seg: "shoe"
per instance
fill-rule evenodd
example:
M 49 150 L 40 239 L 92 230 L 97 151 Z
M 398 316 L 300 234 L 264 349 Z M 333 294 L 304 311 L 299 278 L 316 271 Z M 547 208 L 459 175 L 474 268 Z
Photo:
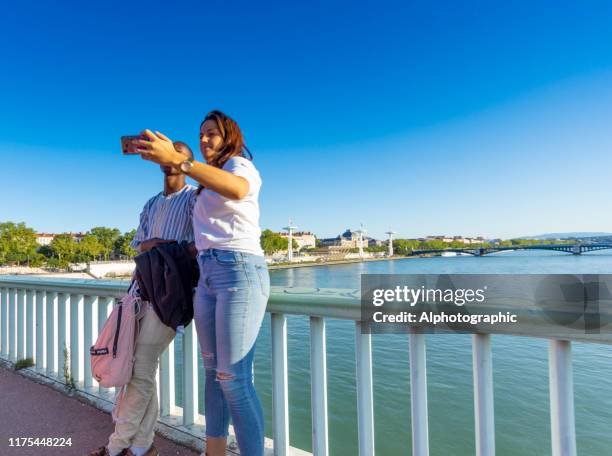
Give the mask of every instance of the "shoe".
M 101 447 L 89 453 L 88 452 L 86 456 L 110 456 L 110 454 L 107 448 L 105 447 Z M 125 449 L 120 452 L 118 456 L 127 456 L 127 449 Z
M 159 456 L 159 452 L 158 451 L 153 444 L 146 452 L 145 452 L 143 456 Z M 133 452 L 129 449 L 128 448 L 124 456 L 135 456 Z

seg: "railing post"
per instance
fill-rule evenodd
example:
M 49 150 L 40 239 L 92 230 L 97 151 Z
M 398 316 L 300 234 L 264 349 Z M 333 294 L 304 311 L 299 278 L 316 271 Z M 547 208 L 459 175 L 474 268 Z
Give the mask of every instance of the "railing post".
M 21 359 L 25 358 L 25 338 L 26 334 L 25 327 L 25 315 L 26 311 L 25 294 L 25 290 L 20 288 L 17 292 L 17 359 Z
M 492 363 L 491 346 L 491 336 L 488 334 L 474 334 L 472 346 L 473 366 L 474 396 L 475 420 L 476 456 L 495 456 L 495 438 L 494 415 Z
M 328 456 L 328 428 L 327 405 L 327 385 L 326 362 L 325 322 L 322 317 L 310 317 L 310 332 L 311 336 L 310 353 L 311 375 L 311 395 L 312 417 L 312 440 L 313 454 L 316 456 Z
M 171 414 L 175 405 L 175 375 L 174 368 L 175 364 L 174 347 L 174 342 L 173 340 L 162 354 L 160 358 L 159 388 L 160 390 L 159 398 L 160 404 L 160 415 L 165 416 Z
M 287 359 L 287 323 L 285 314 L 277 314 L 273 313 L 271 316 L 271 335 L 272 357 L 272 403 L 274 454 L 276 456 L 289 456 L 289 424 L 288 401 L 288 382 Z
M 359 456 L 374 456 L 375 448 L 373 401 L 372 360 L 371 343 L 371 334 L 362 334 L 362 327 L 361 322 L 357 321 L 355 327 L 356 351 L 356 375 L 357 397 L 358 423 Z
M 59 340 L 58 317 L 58 295 L 56 292 L 48 291 L 46 293 L 46 334 L 47 338 L 46 349 L 46 355 L 47 359 L 46 364 L 47 373 L 50 375 L 59 375 L 59 356 L 60 347 Z
M 84 342 L 83 346 L 84 368 L 84 388 L 89 388 L 93 386 L 93 378 L 91 372 L 91 359 L 89 351 L 97 336 L 98 326 L 98 296 L 86 296 L 84 303 Z
M 84 316 L 83 312 L 84 302 L 84 297 L 80 294 L 70 294 L 70 351 L 70 370 L 74 383 L 82 382 L 84 378 L 83 374 L 84 361 L 83 357 L 84 325 Z
M 9 333 L 9 340 L 8 344 L 9 348 L 9 357 L 11 361 L 17 361 L 17 302 L 18 304 L 17 290 L 13 288 L 8 290 L 9 318 L 8 324 L 9 326 L 8 335 Z
M 183 425 L 190 425 L 195 423 L 198 413 L 198 369 L 197 356 L 198 352 L 197 345 L 197 339 L 194 328 L 194 323 L 190 323 L 185 329 L 183 336 Z
M 425 335 L 414 331 L 409 334 L 409 350 L 411 389 L 411 407 L 413 447 L 412 452 L 413 456 L 426 456 L 429 454 L 428 431 L 427 381 L 426 378 L 426 360 Z
M 9 296 L 7 288 L 0 288 L 0 338 L 1 354 L 3 358 L 8 358 L 9 350 Z
M 72 355 L 69 348 L 70 342 L 70 308 L 69 295 L 65 293 L 58 293 L 58 333 L 57 337 L 58 345 L 58 376 L 67 382 L 70 371 L 70 366 L 66 364 L 66 352 L 71 359 Z
M 158 411 L 161 407 L 161 388 L 160 371 L 161 367 L 160 365 L 161 361 L 159 356 L 157 360 L 158 362 L 158 368 L 155 372 L 156 397 L 157 399 Z
M 26 315 L 25 330 L 26 347 L 25 345 L 25 357 L 35 361 L 34 343 L 36 331 L 35 330 L 35 312 L 34 301 L 35 291 L 28 288 L 25 292 Z
M 551 425 L 552 456 L 577 456 L 576 446 L 572 366 L 571 345 L 570 341 L 556 340 L 549 340 L 549 378 Z
M 46 367 L 46 324 L 45 326 L 47 315 L 45 293 L 44 291 L 34 291 L 34 299 L 36 303 L 36 354 L 35 358 L 36 364 L 36 368 L 40 371 L 44 371 Z

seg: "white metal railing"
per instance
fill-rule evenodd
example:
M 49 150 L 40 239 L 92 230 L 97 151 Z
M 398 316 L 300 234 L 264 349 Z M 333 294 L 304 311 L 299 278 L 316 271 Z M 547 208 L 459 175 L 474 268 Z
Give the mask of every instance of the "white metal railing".
M 95 340 L 116 299 L 123 296 L 129 282 L 55 279 L 0 276 L 0 357 L 13 362 L 26 357 L 32 358 L 37 372 L 64 381 L 71 377 L 78 390 L 108 398 L 109 392 L 98 386 L 90 371 L 88 348 Z M 360 295 L 354 290 L 323 289 L 311 290 L 273 287 L 267 310 L 271 313 L 273 419 L 274 455 L 308 454 L 289 446 L 289 409 L 287 347 L 287 314 L 304 315 L 310 317 L 310 336 L 312 427 L 312 446 L 314 455 L 328 455 L 327 377 L 326 372 L 326 318 L 353 320 L 355 324 L 355 342 L 359 455 L 374 455 L 374 433 L 371 335 L 361 333 Z M 549 365 L 552 456 L 576 456 L 576 447 L 570 341 L 550 339 Z M 173 343 L 161 356 L 158 376 L 160 411 L 161 417 L 180 418 L 185 429 L 202 425 L 203 417 L 198 414 L 198 346 L 193 324 L 185 329 L 182 355 L 183 407 L 177 407 L 175 400 L 174 351 Z M 492 357 L 490 334 L 475 334 L 472 339 L 476 454 L 480 456 L 495 455 Z M 411 385 L 412 454 L 417 456 L 429 455 L 428 414 L 425 335 L 415 330 L 409 336 L 409 358 Z M 65 365 L 64 346 L 69 351 L 69 363 Z

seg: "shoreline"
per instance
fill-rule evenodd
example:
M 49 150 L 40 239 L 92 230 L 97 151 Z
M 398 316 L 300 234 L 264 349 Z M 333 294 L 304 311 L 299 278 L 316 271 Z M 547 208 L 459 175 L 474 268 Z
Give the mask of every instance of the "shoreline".
M 406 259 L 421 258 L 418 256 L 392 256 L 394 257 L 372 258 L 348 259 L 326 261 L 324 262 L 315 262 L 317 261 L 309 262 L 288 264 L 272 265 L 268 265 L 269 271 L 295 268 L 310 267 L 316 267 L 332 265 L 337 265 L 358 263 L 365 262 L 388 261 L 392 261 Z
M 376 258 L 365 258 L 345 259 L 333 260 L 321 262 L 315 262 L 289 263 L 274 265 L 268 265 L 269 271 L 291 269 L 296 268 L 319 267 L 359 263 L 366 262 L 393 261 L 408 259 L 415 259 L 429 256 L 399 256 Z M 25 275 L 46 277 L 67 278 L 90 279 L 99 279 L 85 272 L 65 272 L 55 271 L 51 272 L 43 271 L 33 271 L 31 272 L 21 272 L 10 274 L 0 274 L 1 275 Z M 118 280 L 129 279 L 131 275 L 123 276 L 116 276 L 103 278 L 105 279 Z

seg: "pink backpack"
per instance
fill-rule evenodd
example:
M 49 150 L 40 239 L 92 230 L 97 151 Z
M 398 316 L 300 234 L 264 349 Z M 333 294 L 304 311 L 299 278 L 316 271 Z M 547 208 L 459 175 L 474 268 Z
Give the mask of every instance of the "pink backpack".
M 115 306 L 101 330 L 96 342 L 90 349 L 92 375 L 104 388 L 125 386 L 131 379 L 133 370 L 135 341 L 138 334 L 138 321 L 143 307 L 139 296 L 133 292 L 131 285 L 129 292 Z

